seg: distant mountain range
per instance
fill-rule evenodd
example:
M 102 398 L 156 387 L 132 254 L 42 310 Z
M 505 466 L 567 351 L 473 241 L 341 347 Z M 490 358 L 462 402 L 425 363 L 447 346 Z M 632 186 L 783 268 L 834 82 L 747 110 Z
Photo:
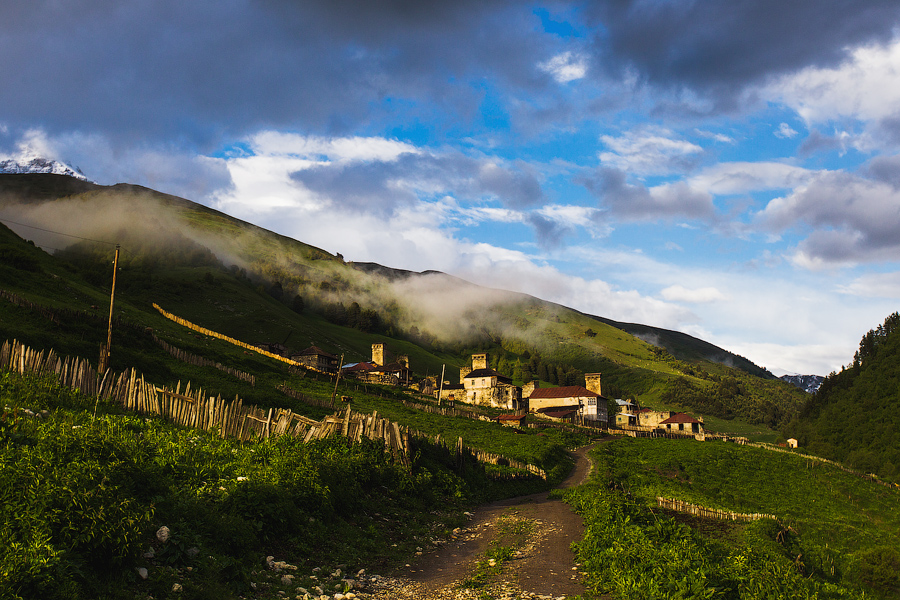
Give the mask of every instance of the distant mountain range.
M 784 375 L 779 378 L 811 394 L 815 393 L 819 388 L 824 378 L 824 377 L 817 375 Z
M 7 174 L 35 174 L 39 173 L 63 175 L 69 176 L 84 181 L 90 181 L 78 168 L 74 168 L 58 161 L 36 157 L 31 159 L 21 160 L 9 159 L 0 161 L 0 173 Z

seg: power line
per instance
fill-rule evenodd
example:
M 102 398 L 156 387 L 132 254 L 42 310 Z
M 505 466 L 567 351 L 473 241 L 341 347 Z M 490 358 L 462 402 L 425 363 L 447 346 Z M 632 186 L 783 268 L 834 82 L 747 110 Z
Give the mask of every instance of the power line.
M 2 222 L 17 225 L 41 231 L 88 241 L 116 246 L 116 242 L 111 242 L 93 239 L 75 235 L 42 228 L 9 220 L 9 219 L 0 218 L 0 222 Z

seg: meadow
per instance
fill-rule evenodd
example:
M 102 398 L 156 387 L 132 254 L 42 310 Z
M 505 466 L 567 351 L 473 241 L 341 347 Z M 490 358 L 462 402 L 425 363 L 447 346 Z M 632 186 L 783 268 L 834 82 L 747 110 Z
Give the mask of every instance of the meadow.
M 792 598 L 893 598 L 900 592 L 900 512 L 896 511 L 900 493 L 895 487 L 878 484 L 828 464 L 787 453 L 726 443 L 627 438 L 598 446 L 593 453 L 596 471 L 590 483 L 565 494 L 566 499 L 586 518 L 587 530 L 584 540 L 576 544 L 579 560 L 584 563 L 590 592 L 620 598 Z M 701 519 L 656 508 L 656 497 L 672 498 L 711 508 L 737 512 L 774 514 L 776 518 L 746 523 Z

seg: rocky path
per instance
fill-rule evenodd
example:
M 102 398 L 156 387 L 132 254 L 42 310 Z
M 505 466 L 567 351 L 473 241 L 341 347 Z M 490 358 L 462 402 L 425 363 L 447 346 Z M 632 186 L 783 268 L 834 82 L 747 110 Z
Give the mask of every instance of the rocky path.
M 501 599 L 555 599 L 585 593 L 570 544 L 582 538 L 584 530 L 582 519 L 560 500 L 549 498 L 547 491 L 484 505 L 475 510 L 468 525 L 454 532 L 456 538 L 434 551 L 423 554 L 388 577 L 379 578 L 372 593 L 364 596 L 375 600 L 402 599 L 474 599 L 487 597 Z M 586 447 L 575 452 L 576 466 L 560 487 L 579 485 L 590 474 L 591 464 Z

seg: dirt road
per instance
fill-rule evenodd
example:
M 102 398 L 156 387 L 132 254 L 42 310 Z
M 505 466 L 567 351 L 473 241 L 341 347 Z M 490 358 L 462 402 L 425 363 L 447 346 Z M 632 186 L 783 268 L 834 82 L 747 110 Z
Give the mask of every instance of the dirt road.
M 401 599 L 461 599 L 489 597 L 502 599 L 525 598 L 557 598 L 582 594 L 584 589 L 570 544 L 583 536 L 584 528 L 582 519 L 560 500 L 549 498 L 547 491 L 484 505 L 475 510 L 468 525 L 455 532 L 455 539 L 435 550 L 424 554 L 389 577 L 381 578 L 377 592 L 366 596 L 374 600 Z M 586 447 L 575 451 L 576 465 L 571 474 L 560 486 L 564 488 L 580 484 L 590 473 L 591 465 Z

